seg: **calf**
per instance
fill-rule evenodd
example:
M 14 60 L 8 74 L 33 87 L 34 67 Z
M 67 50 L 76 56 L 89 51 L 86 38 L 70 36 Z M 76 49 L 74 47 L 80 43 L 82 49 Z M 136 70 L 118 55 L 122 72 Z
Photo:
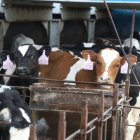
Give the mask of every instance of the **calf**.
M 5 77 L 2 79 L 1 77 L 1 84 L 6 84 L 12 86 L 28 86 L 34 83 L 38 82 L 38 80 L 34 79 L 28 79 L 28 77 L 38 77 L 38 72 L 39 66 L 38 59 L 42 54 L 44 49 L 46 52 L 46 56 L 48 56 L 50 54 L 51 50 L 50 46 L 42 46 L 38 48 L 38 47 L 39 46 L 35 47 L 32 45 L 22 45 L 24 46 L 19 46 L 15 53 L 10 52 L 6 51 L 1 52 L 0 56 L 2 59 L 2 61 L 5 61 L 7 59 L 7 55 L 9 55 L 11 59 L 14 63 L 13 69 L 11 70 L 1 70 L 1 74 L 2 72 L 6 72 L 3 74 L 16 75 L 20 76 L 20 78 L 13 78 L 15 77 L 9 78 Z M 26 101 L 29 103 L 29 99 L 27 97 Z M 28 97 L 29 96 L 29 92 L 27 92 Z
M 83 50 L 92 50 L 97 53 L 99 53 L 99 51 L 105 48 L 112 48 L 119 52 L 120 56 L 122 57 L 124 56 L 120 47 L 109 46 L 103 45 L 93 45 L 92 47 L 88 48 L 86 47 L 85 49 L 84 47 L 80 49 L 79 46 L 75 46 L 70 50 L 66 50 L 69 51 L 73 51 L 72 49 L 80 50 L 79 51 L 79 55 L 81 58 L 81 55 L 80 55 Z M 140 93 L 139 88 L 135 87 L 130 87 L 129 96 L 133 98 L 132 99 L 130 102 L 130 105 L 136 106 L 140 106 Z M 140 82 L 140 77 L 139 73 L 140 67 L 140 54 L 138 49 L 137 51 L 135 47 L 133 47 L 132 50 L 132 54 L 138 57 L 137 61 L 139 62 L 134 63 L 133 67 L 132 65 L 132 69 L 133 69 L 136 76 L 139 82 Z M 131 109 L 130 113 L 129 111 L 128 119 L 127 117 L 128 124 L 135 125 L 138 119 L 140 112 L 140 110 L 138 109 Z M 134 127 L 128 126 L 127 128 L 127 132 L 126 134 L 127 140 L 132 140 L 134 132 L 136 128 Z M 126 74 L 121 74 L 120 72 L 120 68 L 119 71 L 116 77 L 115 82 L 116 83 L 124 83 L 124 82 L 126 79 Z M 130 75 L 130 84 L 137 84 L 134 77 L 132 73 Z M 129 47 L 124 47 L 124 50 L 127 55 L 129 52 Z
M 29 139 L 30 131 L 30 125 L 34 125 L 33 120 L 30 109 L 29 108 L 27 104 L 21 99 L 20 95 L 17 90 L 13 89 L 11 89 L 11 87 L 3 85 L 0 85 L 0 138 L 3 140 L 16 140 L 20 139 L 23 140 L 27 140 Z M 37 136 L 40 137 L 40 134 L 46 134 L 48 127 L 48 126 L 43 118 L 36 123 L 37 125 Z M 43 128 L 44 130 L 41 129 Z M 45 129 L 45 133 L 44 131 Z
M 90 82 L 97 82 L 95 81 L 106 83 L 114 83 L 115 78 L 118 72 L 120 66 L 124 64 L 126 60 L 125 59 L 124 57 L 120 57 L 119 53 L 116 51 L 112 49 L 108 48 L 105 49 L 100 51 L 98 54 L 91 50 L 87 50 L 82 52 L 83 59 L 70 53 L 60 50 L 56 48 L 52 48 L 52 51 L 50 55 L 49 56 L 49 65 L 40 65 L 39 70 L 40 74 L 40 78 L 47 78 L 63 80 L 81 81 Z M 84 70 L 84 66 L 85 60 L 87 60 L 88 55 L 89 55 L 92 62 L 94 63 L 93 70 Z M 138 59 L 134 56 L 132 56 L 131 62 L 132 66 L 137 60 Z M 70 83 L 71 85 L 75 85 L 75 83 Z M 65 83 L 63 84 L 67 84 L 69 83 Z
M 105 39 L 97 38 L 96 40 L 95 38 L 95 43 L 98 45 L 104 45 L 115 46 L 114 43 Z

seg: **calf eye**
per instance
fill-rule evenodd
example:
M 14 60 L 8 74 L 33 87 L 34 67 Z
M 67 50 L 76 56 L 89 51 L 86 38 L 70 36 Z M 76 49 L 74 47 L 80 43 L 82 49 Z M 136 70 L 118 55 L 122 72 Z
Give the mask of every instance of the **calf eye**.
M 28 58 L 33 59 L 35 58 L 35 55 L 33 55 Z
M 98 60 L 97 63 L 98 64 L 99 64 Z
M 119 63 L 118 65 L 115 66 L 118 67 L 119 67 Z

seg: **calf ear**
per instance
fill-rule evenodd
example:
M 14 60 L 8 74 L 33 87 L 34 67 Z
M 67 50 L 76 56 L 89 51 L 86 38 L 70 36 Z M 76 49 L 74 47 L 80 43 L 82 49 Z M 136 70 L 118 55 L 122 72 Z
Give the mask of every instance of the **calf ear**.
M 130 62 L 131 66 L 135 63 L 137 62 L 137 56 L 133 55 L 131 55 L 131 64 Z M 120 62 L 121 66 L 125 64 L 126 60 L 126 58 L 125 57 L 121 57 L 121 58 Z M 128 60 L 129 59 L 129 55 L 127 55 Z
M 51 51 L 51 47 L 48 45 L 43 45 L 43 47 L 42 47 L 38 50 L 38 54 L 39 58 L 43 53 L 43 50 L 45 50 L 45 53 L 47 57 L 50 55 Z
M 3 61 L 7 60 L 7 55 L 9 55 L 11 61 L 14 61 L 14 53 L 13 53 L 9 51 L 5 50 L 2 52 L 0 52 L 0 57 L 2 60 Z
M 85 60 L 87 60 L 88 56 L 89 54 L 90 56 L 91 61 L 96 61 L 97 57 L 97 55 L 94 51 L 90 50 L 84 50 L 83 52 L 82 50 L 82 55 Z

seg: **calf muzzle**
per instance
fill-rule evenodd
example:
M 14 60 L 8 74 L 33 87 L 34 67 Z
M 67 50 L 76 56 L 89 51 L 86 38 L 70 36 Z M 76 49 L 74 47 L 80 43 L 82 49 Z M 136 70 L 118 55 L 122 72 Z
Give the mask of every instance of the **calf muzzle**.
M 26 67 L 18 67 L 16 71 L 19 77 L 20 76 L 21 78 L 25 78 L 30 76 L 30 70 Z
M 107 82 L 108 83 L 111 79 L 108 77 L 102 77 L 104 76 L 100 77 L 100 81 L 103 82 Z

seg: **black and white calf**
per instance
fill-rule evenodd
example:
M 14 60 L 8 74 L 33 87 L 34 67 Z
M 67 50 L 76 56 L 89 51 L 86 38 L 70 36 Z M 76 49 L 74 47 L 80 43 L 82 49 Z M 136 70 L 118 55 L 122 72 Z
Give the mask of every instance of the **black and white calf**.
M 31 112 L 27 104 L 21 99 L 20 95 L 15 89 L 11 89 L 9 86 L 1 85 L 0 86 L 0 121 L 1 123 L 0 127 L 1 131 L 0 132 L 2 139 L 3 140 L 17 140 L 23 138 L 23 140 L 28 140 L 30 132 L 30 125 L 33 124 L 33 120 L 32 117 Z M 4 125 L 4 124 L 6 124 L 5 128 Z
M 18 139 L 24 140 L 28 140 L 30 135 L 30 125 L 34 125 L 33 120 L 30 109 L 29 108 L 27 104 L 21 99 L 20 95 L 17 90 L 13 89 L 11 89 L 11 87 L 3 85 L 0 85 L 0 134 L 1 140 L 20 140 Z M 37 136 L 40 137 L 41 137 L 41 135 L 45 136 L 47 132 L 48 126 L 44 119 L 42 119 L 37 122 L 36 121 L 37 127 Z
M 0 58 L 1 56 L 2 61 L 4 61 L 7 59 L 7 55 L 9 55 L 12 62 L 14 63 L 13 68 L 12 70 L 5 70 L 1 68 L 0 74 L 16 75 L 20 76 L 20 78 L 16 78 L 12 77 L 13 78 L 5 77 L 0 77 L 0 84 L 5 84 L 11 86 L 28 86 L 38 82 L 38 80 L 34 79 L 28 79 L 28 77 L 38 77 L 39 71 L 39 66 L 38 59 L 42 54 L 44 49 L 45 51 L 46 56 L 50 56 L 49 55 L 51 52 L 51 47 L 49 46 L 41 46 L 33 44 L 33 45 L 23 45 L 19 46 L 15 52 L 4 51 L 0 53 Z M 30 103 L 29 102 L 29 99 L 27 97 L 26 102 Z M 27 95 L 29 96 L 29 91 L 27 91 Z M 16 38 L 15 42 L 19 39 L 17 38 Z M 22 43 L 24 44 L 24 42 Z M 21 39 L 21 36 L 20 37 Z

